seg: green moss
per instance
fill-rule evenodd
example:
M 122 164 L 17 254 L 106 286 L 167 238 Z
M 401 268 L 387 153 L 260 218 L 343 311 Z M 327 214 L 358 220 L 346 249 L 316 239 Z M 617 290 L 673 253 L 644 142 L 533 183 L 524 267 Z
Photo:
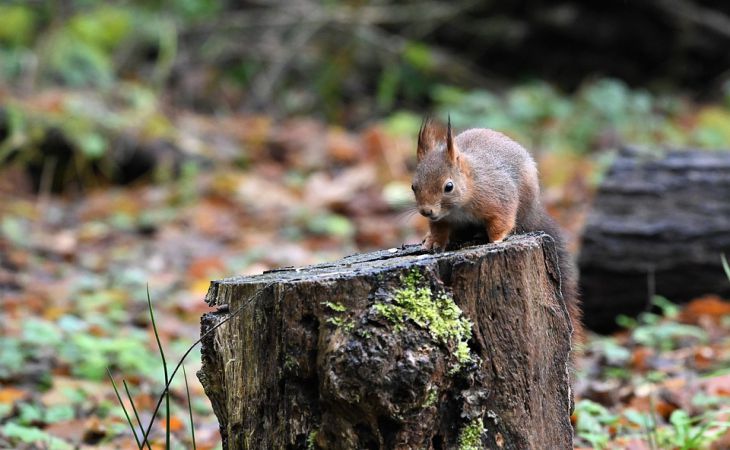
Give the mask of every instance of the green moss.
M 478 450 L 482 448 L 481 441 L 481 437 L 484 430 L 483 422 L 481 418 L 475 418 L 467 425 L 462 429 L 459 438 L 459 450 Z
M 335 312 L 344 312 L 346 311 L 346 307 L 340 303 L 335 303 L 327 301 L 321 303 L 329 309 Z
M 338 328 L 342 328 L 349 332 L 354 328 L 354 320 L 344 317 L 327 317 L 326 322 Z M 342 313 L 347 311 L 347 307 L 340 303 L 326 301 L 321 303 L 334 314 Z
M 429 391 L 428 396 L 426 400 L 423 405 L 424 408 L 430 407 L 435 405 L 438 399 L 438 390 L 435 388 L 431 388 Z
M 331 317 L 327 318 L 326 322 L 338 328 L 342 328 L 346 331 L 351 331 L 354 327 L 354 321 L 350 319 L 339 317 Z
M 319 447 L 316 446 L 317 431 L 313 431 L 311 432 L 310 432 L 307 438 L 306 445 L 307 443 L 307 450 L 314 450 Z
M 428 330 L 431 336 L 436 342 L 446 345 L 455 345 L 455 353 L 458 363 L 456 370 L 463 364 L 473 360 L 467 343 L 471 336 L 471 329 L 472 325 L 469 320 L 463 317 L 462 312 L 450 296 L 443 292 L 434 294 L 430 288 L 424 284 L 420 273 L 414 269 L 401 278 L 403 287 L 395 291 L 391 302 L 375 303 L 374 308 L 376 312 L 395 325 L 396 331 L 401 331 L 404 327 L 407 320 L 411 320 L 419 326 Z

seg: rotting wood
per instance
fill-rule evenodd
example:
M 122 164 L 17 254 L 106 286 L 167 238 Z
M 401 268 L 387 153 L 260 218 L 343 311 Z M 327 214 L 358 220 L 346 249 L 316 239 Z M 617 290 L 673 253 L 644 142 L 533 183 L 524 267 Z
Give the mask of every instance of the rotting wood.
M 730 255 L 730 153 L 714 151 L 675 151 L 658 155 L 625 148 L 616 160 L 598 191 L 583 234 L 579 264 L 585 325 L 595 331 L 604 332 L 617 328 L 615 317 L 620 314 L 634 315 L 649 309 L 652 294 L 662 295 L 674 302 L 684 302 L 706 293 L 730 296 L 730 285 L 720 263 L 720 254 Z
M 338 261 L 297 269 L 278 269 L 256 276 L 213 281 L 206 302 L 219 309 L 202 317 L 203 333 L 250 301 L 250 305 L 202 341 L 203 366 L 198 375 L 219 419 L 224 449 L 310 449 L 449 449 L 453 448 L 560 449 L 572 447 L 571 409 L 572 399 L 569 383 L 570 321 L 560 292 L 557 256 L 551 239 L 542 232 L 511 237 L 502 243 L 471 247 L 439 254 L 424 253 L 416 246 L 351 256 Z

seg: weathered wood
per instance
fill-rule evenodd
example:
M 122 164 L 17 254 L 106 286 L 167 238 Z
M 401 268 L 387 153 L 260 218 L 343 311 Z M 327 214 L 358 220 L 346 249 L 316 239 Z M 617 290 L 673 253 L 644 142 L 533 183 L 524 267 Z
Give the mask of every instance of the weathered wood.
M 206 302 L 219 309 L 202 317 L 202 332 L 206 332 L 237 311 L 241 311 L 202 340 L 203 367 L 198 375 L 219 419 L 224 449 L 270 449 L 449 449 L 453 448 L 566 449 L 572 446 L 571 410 L 572 398 L 569 384 L 570 320 L 560 292 L 557 258 L 552 239 L 541 232 L 511 237 L 503 243 L 470 247 L 440 254 L 425 254 L 416 246 L 351 256 L 335 262 L 298 269 L 275 270 L 256 276 L 213 281 Z M 461 312 L 471 323 L 460 320 Z
M 616 327 L 615 318 L 619 313 L 633 315 L 648 308 L 650 296 L 655 293 L 677 302 L 683 302 L 705 293 L 716 293 L 730 297 L 730 286 L 720 263 L 721 252 L 730 256 L 730 152 L 676 151 L 656 158 L 626 148 L 617 158 L 598 191 L 583 234 L 579 264 L 585 325 L 596 331 L 609 331 Z

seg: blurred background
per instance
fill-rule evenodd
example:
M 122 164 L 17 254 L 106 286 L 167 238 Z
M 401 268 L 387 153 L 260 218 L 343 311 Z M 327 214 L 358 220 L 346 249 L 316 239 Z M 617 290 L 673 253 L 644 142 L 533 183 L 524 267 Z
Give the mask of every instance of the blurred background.
M 623 146 L 660 158 L 666 148 L 728 149 L 730 139 L 730 6 L 721 1 L 657 0 L 633 2 L 418 0 L 401 1 L 53 0 L 0 1 L 0 448 L 134 448 L 134 441 L 105 373 L 108 366 L 118 380 L 127 380 L 143 421 L 148 421 L 164 379 L 146 305 L 148 286 L 167 360 L 176 360 L 197 337 L 209 280 L 334 259 L 351 253 L 421 242 L 428 224 L 410 212 L 410 177 L 415 166 L 415 137 L 424 115 L 451 119 L 457 130 L 489 126 L 507 134 L 531 150 L 540 166 L 544 203 L 568 232 L 572 251 L 578 253 L 591 201 Z M 615 335 L 590 335 L 579 368 L 575 421 L 577 448 L 729 448 L 726 409 L 730 388 L 730 306 L 718 297 L 699 297 L 683 307 L 657 296 L 653 310 L 636 317 L 620 316 Z M 197 349 L 186 361 L 198 448 L 217 448 L 220 439 L 212 409 L 193 373 L 200 367 Z M 184 381 L 179 374 L 173 386 L 173 448 L 191 448 Z M 164 441 L 164 421 L 157 420 L 152 435 L 157 445 Z

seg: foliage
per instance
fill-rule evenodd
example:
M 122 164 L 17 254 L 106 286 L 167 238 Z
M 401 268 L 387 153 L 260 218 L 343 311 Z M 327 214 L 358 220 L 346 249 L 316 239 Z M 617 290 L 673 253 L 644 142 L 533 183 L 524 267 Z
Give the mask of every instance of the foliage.
M 138 373 L 149 374 L 151 367 L 150 363 L 154 360 L 144 344 L 147 338 L 146 334 L 133 331 L 122 334 L 117 337 L 104 337 L 88 334 L 89 325 L 73 316 L 63 316 L 56 322 L 38 319 L 30 319 L 23 324 L 22 338 L 6 338 L 0 352 L 0 377 L 8 379 L 21 375 L 28 364 L 46 358 L 56 360 L 51 364 L 63 364 L 74 374 L 85 379 L 100 380 L 105 376 L 106 367 L 111 366 Z M 100 323 L 101 326 L 114 326 L 110 324 Z
M 672 427 L 665 428 L 663 432 L 657 433 L 657 445 L 661 448 L 677 448 L 681 450 L 688 450 L 700 448 L 706 448 L 726 432 L 730 427 L 730 422 L 716 420 L 722 413 L 719 411 L 692 418 L 686 411 L 677 409 L 672 413 L 669 420 Z
M 584 399 L 576 403 L 574 414 L 577 418 L 575 427 L 577 436 L 582 439 L 590 443 L 594 448 L 599 449 L 606 448 L 610 440 L 610 434 L 607 427 L 616 424 L 618 420 L 618 416 L 609 412 L 608 409 L 601 405 L 592 401 Z
M 136 84 L 119 86 L 121 91 L 91 94 L 81 93 L 61 96 L 45 95 L 35 104 L 28 104 L 20 100 L 9 100 L 0 111 L 5 113 L 7 128 L 7 136 L 4 141 L 0 141 L 0 164 L 10 161 L 25 167 L 55 168 L 55 182 L 62 185 L 75 180 L 83 185 L 92 185 L 100 179 L 115 179 L 119 173 L 120 155 L 111 153 L 112 146 L 119 148 L 131 134 L 141 142 L 152 142 L 173 139 L 173 129 L 167 117 L 161 111 L 158 99 L 150 89 Z
M 652 300 L 652 305 L 662 310 L 662 316 L 649 312 L 641 313 L 636 320 L 630 318 L 622 317 L 619 322 L 631 330 L 632 340 L 641 345 L 667 351 L 675 349 L 681 341 L 694 340 L 700 343 L 705 343 L 708 338 L 706 332 L 699 327 L 676 322 L 679 312 L 679 308 L 662 296 L 655 296 Z M 661 320 L 664 318 L 673 320 Z
M 664 94 L 654 94 L 644 89 L 631 89 L 624 82 L 614 79 L 600 79 L 587 82 L 574 94 L 566 95 L 545 82 L 535 82 L 511 88 L 503 94 L 482 90 L 464 90 L 449 86 L 440 86 L 432 92 L 438 115 L 444 120 L 449 113 L 453 122 L 464 128 L 485 126 L 502 131 L 538 152 L 544 151 L 576 153 L 587 153 L 628 143 L 642 147 L 652 145 L 664 147 L 678 147 L 682 146 L 718 148 L 726 147 L 730 139 L 730 110 L 718 107 L 708 108 L 699 113 L 693 129 L 686 129 L 690 122 L 686 119 L 693 114 L 692 106 L 681 97 Z
M 154 4 L 147 2 L 114 2 L 76 0 L 65 3 L 63 12 L 52 2 L 41 2 L 40 8 L 22 4 L 0 5 L 0 62 L 0 78 L 19 83 L 32 69 L 28 61 L 39 59 L 41 63 L 38 69 L 40 80 L 51 84 L 59 82 L 72 87 L 88 86 L 107 87 L 130 73 L 130 61 L 137 63 L 139 72 L 152 71 L 152 82 L 159 83 L 169 75 L 171 61 L 175 56 L 175 43 L 178 38 L 175 23 L 190 27 L 202 18 L 208 18 L 220 10 L 221 5 L 218 0 L 183 0 Z M 144 53 L 156 53 L 156 59 L 149 61 Z
M 582 393 L 589 398 L 578 399 L 574 414 L 577 441 L 589 443 L 593 448 L 613 448 L 641 442 L 642 448 L 706 449 L 727 433 L 730 425 L 726 420 L 729 402 L 722 390 L 715 392 L 714 384 L 725 387 L 730 378 L 713 371 L 713 367 L 724 367 L 726 360 L 704 363 L 698 368 L 696 357 L 681 357 L 689 350 L 724 344 L 716 338 L 729 330 L 716 316 L 724 311 L 713 298 L 698 299 L 691 303 L 692 316 L 665 298 L 657 296 L 651 301 L 659 313 L 643 313 L 636 319 L 623 317 L 620 321 L 627 329 L 614 336 L 591 340 L 587 348 L 590 359 L 598 363 L 588 369 L 597 376 L 589 384 L 600 390 L 610 387 L 613 392 L 621 391 L 629 398 L 624 401 L 630 405 L 612 402 L 599 395 L 594 398 L 609 405 L 603 405 L 592 399 L 591 387 Z M 706 378 L 691 382 L 698 369 L 707 372 Z M 701 323 L 682 323 L 706 310 L 704 319 L 690 319 Z
M 50 450 L 69 450 L 74 447 L 61 439 L 48 434 L 38 427 L 20 425 L 13 422 L 9 422 L 0 428 L 1 434 L 7 438 L 12 439 L 18 442 L 29 444 L 39 445 Z

